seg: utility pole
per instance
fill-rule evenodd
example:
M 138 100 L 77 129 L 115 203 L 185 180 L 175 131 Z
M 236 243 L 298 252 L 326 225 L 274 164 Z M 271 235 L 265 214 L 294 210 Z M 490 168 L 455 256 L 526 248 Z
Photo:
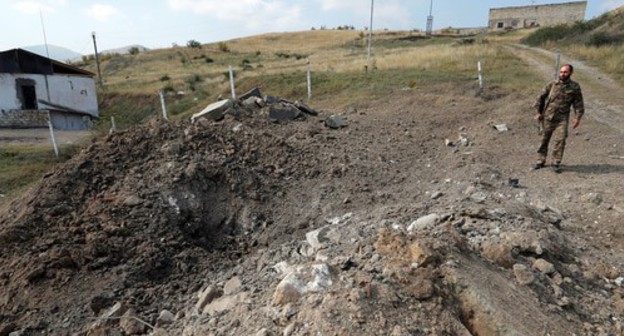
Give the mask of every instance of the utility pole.
M 97 47 L 96 37 L 96 33 L 94 32 L 92 32 L 92 36 L 94 47 L 95 57 L 98 75 L 100 88 L 104 87 L 103 86 L 103 82 L 100 67 L 99 57 Z
M 371 52 L 372 44 L 373 24 L 374 3 L 374 0 L 371 0 L 371 12 L 370 19 L 369 34 L 368 43 L 367 64 L 367 69 L 369 69 L 371 64 Z
M 433 0 L 431 0 L 430 3 L 430 7 L 429 16 L 427 17 L 426 36 L 430 37 L 432 34 L 433 19 L 432 12 Z

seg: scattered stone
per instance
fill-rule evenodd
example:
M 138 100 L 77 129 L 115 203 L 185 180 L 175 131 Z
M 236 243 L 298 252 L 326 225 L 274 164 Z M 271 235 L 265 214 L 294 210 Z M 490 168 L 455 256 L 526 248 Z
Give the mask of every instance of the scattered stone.
M 145 201 L 136 195 L 132 195 L 128 197 L 123 201 L 123 205 L 132 207 L 137 206 L 143 203 Z
M 325 227 L 306 233 L 306 240 L 311 247 L 316 250 L 323 248 L 325 245 L 329 240 L 326 236 L 329 230 L 329 227 Z
M 519 284 L 524 285 L 528 285 L 532 284 L 535 280 L 535 276 L 534 275 L 529 268 L 524 265 L 520 264 L 516 264 L 514 265 L 513 266 L 513 271 Z
M 439 198 L 443 196 L 444 194 L 442 192 L 436 191 L 438 192 L 434 192 L 431 196 L 431 200 L 432 199 L 434 200 Z
M 157 324 L 160 325 L 167 325 L 173 323 L 175 320 L 175 315 L 171 312 L 167 310 L 162 310 L 159 315 L 157 319 Z
M 591 203 L 596 205 L 600 205 L 603 201 L 603 198 L 601 194 L 599 193 L 590 193 L 583 195 L 581 198 L 582 201 L 586 203 Z
M 224 295 L 231 295 L 236 293 L 240 291 L 242 287 L 242 283 L 240 279 L 240 278 L 235 276 L 226 282 L 223 288 L 223 291 Z
M 218 289 L 212 286 L 208 286 L 199 296 L 199 299 L 195 307 L 199 311 L 203 311 L 204 307 L 215 299 L 221 296 L 222 294 Z
M 496 124 L 492 126 L 498 131 L 501 132 L 505 132 L 509 131 L 509 129 L 506 124 Z
M 418 240 L 411 244 L 409 248 L 412 263 L 417 263 L 419 267 L 424 267 L 433 263 L 439 261 L 440 257 L 438 253 L 434 251 L 430 242 L 423 240 Z
M 533 264 L 533 268 L 534 268 L 545 274 L 551 274 L 555 272 L 556 270 L 553 264 L 541 258 L 536 260 Z
M 264 328 L 263 328 L 256 332 L 255 336 L 272 336 L 272 334 L 268 329 Z
M 273 295 L 273 304 L 278 306 L 283 305 L 289 303 L 294 303 L 298 301 L 302 294 L 298 288 L 290 282 L 286 282 L 282 281 L 277 287 Z
M 422 277 L 418 277 L 415 281 L 415 283 L 410 287 L 411 291 L 410 292 L 416 299 L 421 300 L 426 300 L 430 298 L 434 295 L 434 285 L 432 281 L 428 279 Z
M 333 129 L 339 129 L 347 126 L 347 125 L 346 121 L 342 118 L 338 116 L 334 115 L 332 115 L 326 119 L 325 120 L 325 125 L 330 128 Z
M 433 228 L 437 223 L 441 217 L 437 214 L 433 213 L 419 218 L 415 221 L 410 224 L 407 228 L 408 232 L 412 232 L 422 230 Z
M 512 247 L 499 241 L 485 241 L 481 246 L 481 252 L 482 256 L 494 263 L 502 267 L 506 268 L 510 268 L 514 265 L 514 260 L 512 254 Z
M 121 328 L 125 333 L 127 335 L 141 335 L 145 333 L 147 327 L 145 323 L 138 320 L 137 314 L 134 309 L 128 309 L 124 314 L 120 320 L 119 324 Z
M 214 301 L 204 307 L 203 312 L 204 314 L 213 315 L 216 313 L 218 313 L 231 310 L 243 303 L 248 303 L 249 299 L 249 292 L 243 292 L 238 294 L 229 296 L 224 296 L 214 300 Z

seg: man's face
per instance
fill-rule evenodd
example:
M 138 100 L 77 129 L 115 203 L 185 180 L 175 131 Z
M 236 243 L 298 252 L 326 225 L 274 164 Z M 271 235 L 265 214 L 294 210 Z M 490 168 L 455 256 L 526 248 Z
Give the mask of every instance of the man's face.
M 569 67 L 568 66 L 564 66 L 560 68 L 559 75 L 559 79 L 564 82 L 569 80 L 570 77 L 572 73 Z

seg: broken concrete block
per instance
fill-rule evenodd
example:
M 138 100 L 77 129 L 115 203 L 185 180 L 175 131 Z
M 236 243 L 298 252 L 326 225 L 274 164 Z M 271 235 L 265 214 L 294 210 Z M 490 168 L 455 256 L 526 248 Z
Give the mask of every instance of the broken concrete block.
M 293 105 L 279 103 L 268 107 L 268 117 L 273 120 L 294 120 L 302 116 L 302 112 Z
M 310 115 L 317 116 L 318 114 L 318 112 L 302 102 L 296 101 L 294 105 L 300 110 L 305 113 Z
M 262 97 L 261 92 L 259 88 L 254 88 L 239 96 L 239 100 L 242 101 L 244 101 L 248 99 L 248 98 L 255 97 L 260 98 Z
M 253 110 L 256 110 L 262 107 L 262 105 L 257 101 L 262 101 L 262 99 L 257 97 L 252 96 L 242 101 L 242 105 L 246 108 Z
M 227 99 L 213 103 L 209 105 L 200 112 L 192 115 L 191 122 L 195 122 L 199 118 L 205 117 L 214 120 L 218 120 L 222 119 L 224 114 L 226 110 L 232 106 L 231 100 Z
M 264 102 L 267 104 L 276 104 L 280 102 L 280 98 L 276 96 L 275 96 L 268 95 L 264 96 Z

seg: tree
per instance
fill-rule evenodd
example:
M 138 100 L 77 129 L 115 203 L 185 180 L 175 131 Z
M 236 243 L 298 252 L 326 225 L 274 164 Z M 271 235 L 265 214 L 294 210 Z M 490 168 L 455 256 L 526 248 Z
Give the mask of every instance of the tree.
M 187 47 L 192 48 L 196 48 L 201 49 L 202 47 L 201 43 L 195 40 L 189 40 L 187 43 Z

